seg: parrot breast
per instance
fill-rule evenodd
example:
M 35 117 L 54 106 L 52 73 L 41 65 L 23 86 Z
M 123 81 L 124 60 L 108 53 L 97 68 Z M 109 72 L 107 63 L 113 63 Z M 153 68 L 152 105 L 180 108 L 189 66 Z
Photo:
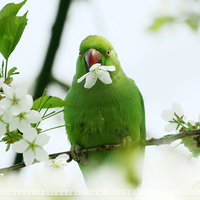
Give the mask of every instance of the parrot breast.
M 99 88 L 97 83 L 93 88 L 89 89 L 80 88 L 79 84 L 72 85 L 71 91 L 69 91 L 66 100 L 76 105 L 76 107 L 67 107 L 65 113 L 66 122 L 70 125 L 67 128 L 67 130 L 69 139 L 73 145 L 79 145 L 84 148 L 100 145 L 112 143 L 119 143 L 124 136 L 129 135 L 131 136 L 133 140 L 140 140 L 140 128 L 142 117 L 141 97 L 136 86 L 132 80 L 126 77 L 126 78 L 123 82 L 118 79 L 117 84 L 103 85 L 102 82 Z M 125 81 L 126 87 L 124 88 L 122 83 Z M 135 87 L 131 89 L 131 87 Z

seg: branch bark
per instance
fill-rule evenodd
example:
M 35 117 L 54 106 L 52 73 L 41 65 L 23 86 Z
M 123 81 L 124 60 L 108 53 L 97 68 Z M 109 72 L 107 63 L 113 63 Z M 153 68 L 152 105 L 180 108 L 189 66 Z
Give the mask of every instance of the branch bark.
M 166 135 L 160 138 L 152 138 L 148 140 L 142 141 L 133 141 L 132 144 L 134 146 L 154 146 L 152 145 L 158 146 L 166 144 L 168 145 L 175 141 L 179 139 L 182 139 L 188 137 L 200 136 L 200 129 L 195 129 L 193 130 L 186 130 L 180 133 L 176 134 Z M 117 143 L 119 144 L 107 144 L 93 147 L 82 149 L 80 151 L 81 154 L 84 154 L 93 152 L 110 150 L 120 148 L 122 148 L 122 143 Z M 0 169 L 0 173 L 6 173 L 12 171 L 18 170 L 24 167 L 26 167 L 25 166 L 24 162 L 17 164 L 10 167 Z M 70 151 L 65 152 L 58 153 L 52 154 L 48 156 L 52 159 L 55 159 L 58 155 L 63 154 L 68 154 L 70 158 L 69 159 L 67 162 L 71 162 L 73 159 Z M 38 163 L 38 161 L 34 161 L 34 163 Z

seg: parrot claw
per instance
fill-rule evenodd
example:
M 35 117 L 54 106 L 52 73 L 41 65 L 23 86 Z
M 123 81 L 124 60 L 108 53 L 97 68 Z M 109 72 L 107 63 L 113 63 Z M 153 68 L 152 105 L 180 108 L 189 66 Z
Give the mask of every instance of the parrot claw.
M 70 149 L 70 152 L 73 159 L 74 160 L 78 162 L 80 161 L 80 159 L 78 155 L 80 154 L 80 151 L 81 147 L 77 145 L 72 145 Z
M 71 155 L 71 156 L 75 161 L 79 162 L 83 165 L 87 165 L 88 163 L 86 156 L 86 155 L 81 153 L 81 149 L 83 149 L 78 145 L 72 145 L 70 149 Z
M 132 138 L 130 136 L 126 136 L 122 138 L 122 148 L 124 148 L 131 147 L 132 143 Z
M 80 163 L 83 165 L 87 165 L 88 164 L 88 160 L 87 159 L 86 154 L 82 154 L 80 157 Z

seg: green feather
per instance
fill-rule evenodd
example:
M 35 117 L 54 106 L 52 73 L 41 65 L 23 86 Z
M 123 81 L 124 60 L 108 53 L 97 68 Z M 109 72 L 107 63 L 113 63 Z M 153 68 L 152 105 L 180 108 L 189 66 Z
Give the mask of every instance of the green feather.
M 65 122 L 70 126 L 66 126 L 68 137 L 72 145 L 78 145 L 85 148 L 106 144 L 115 144 L 121 142 L 125 136 L 130 136 L 134 141 L 145 140 L 146 138 L 145 125 L 145 116 L 143 99 L 139 90 L 134 81 L 126 76 L 121 67 L 115 51 L 111 44 L 103 37 L 94 35 L 96 36 L 89 36 L 84 40 L 82 42 L 80 46 L 81 57 L 78 57 L 76 71 L 70 90 L 68 92 L 65 100 L 77 106 L 75 107 L 65 106 L 64 116 Z M 115 166 L 127 170 L 128 162 L 134 163 L 135 155 L 139 154 L 140 151 L 144 152 L 144 147 L 139 148 L 135 148 L 126 151 L 121 149 L 99 152 L 89 153 L 87 157 L 89 164 L 84 166 L 79 164 L 84 176 L 87 178 L 87 174 L 89 174 L 105 163 L 110 163 Z M 111 84 L 105 84 L 98 79 L 96 83 L 92 88 L 88 89 L 84 88 L 84 84 L 85 80 L 77 84 L 77 80 L 86 73 L 87 73 L 84 58 L 85 52 L 91 48 L 99 51 L 102 61 L 102 65 L 108 66 L 113 65 L 117 68 L 114 72 L 109 72 L 112 80 Z M 133 172 L 133 175 L 129 174 L 128 178 L 136 186 L 139 182 L 139 175 Z M 108 48 L 111 53 L 109 57 L 105 55 Z M 135 166 L 130 165 L 132 169 Z

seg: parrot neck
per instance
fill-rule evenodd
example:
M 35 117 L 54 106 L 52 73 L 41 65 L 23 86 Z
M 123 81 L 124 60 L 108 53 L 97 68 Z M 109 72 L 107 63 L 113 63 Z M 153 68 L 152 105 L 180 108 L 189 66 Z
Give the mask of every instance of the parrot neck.
M 72 89 L 74 92 L 74 93 L 78 94 L 79 98 L 76 100 L 79 102 L 77 102 L 79 106 L 84 105 L 84 108 L 87 104 L 89 108 L 91 105 L 96 105 L 99 103 L 106 103 L 115 99 L 116 100 L 117 100 L 119 96 L 126 93 L 129 87 L 128 88 L 131 79 L 127 78 L 127 76 L 122 72 L 123 73 L 119 73 L 113 77 L 112 78 L 112 83 L 110 84 L 105 84 L 98 79 L 95 85 L 91 88 L 90 89 L 84 88 L 84 82 L 82 83 L 77 83 L 77 79 L 75 78 L 72 85 Z

